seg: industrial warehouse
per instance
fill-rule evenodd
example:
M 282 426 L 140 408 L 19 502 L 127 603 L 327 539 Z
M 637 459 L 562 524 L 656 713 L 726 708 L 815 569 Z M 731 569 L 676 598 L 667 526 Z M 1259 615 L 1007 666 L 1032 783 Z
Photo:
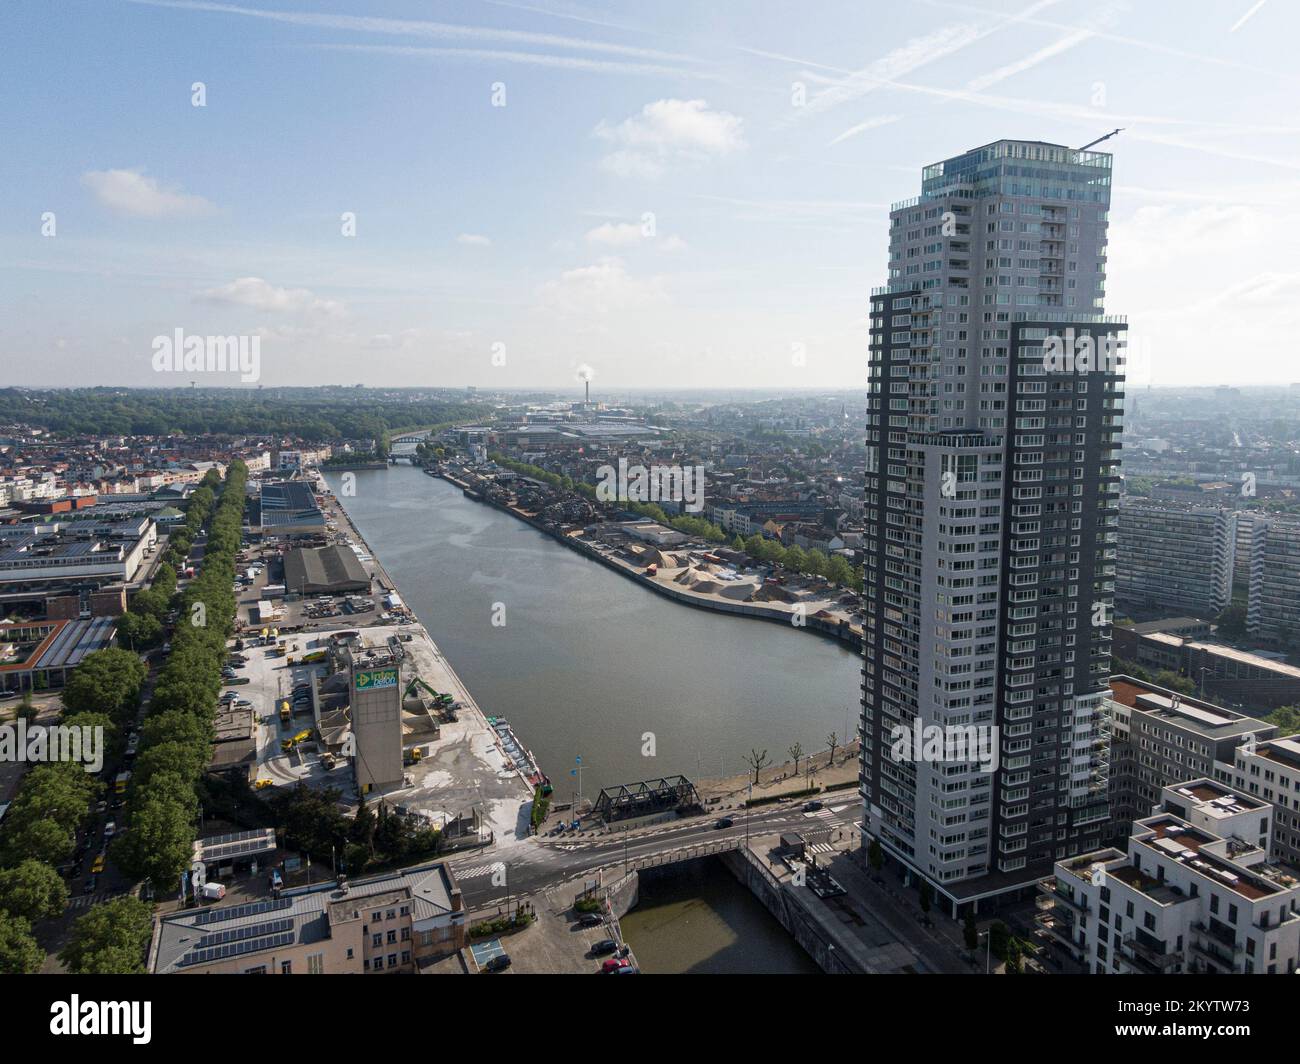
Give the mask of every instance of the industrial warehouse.
M 322 548 L 295 549 L 288 552 L 284 560 L 284 584 L 287 592 L 306 595 L 321 594 L 340 594 L 370 591 L 371 581 L 355 552 L 349 547 L 335 545 Z

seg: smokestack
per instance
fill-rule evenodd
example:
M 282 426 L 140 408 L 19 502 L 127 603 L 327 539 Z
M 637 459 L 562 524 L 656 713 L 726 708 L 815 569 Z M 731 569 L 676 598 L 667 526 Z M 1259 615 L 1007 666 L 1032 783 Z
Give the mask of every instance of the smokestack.
M 584 382 L 585 386 L 585 401 L 588 405 L 590 401 L 590 383 L 589 379 Z

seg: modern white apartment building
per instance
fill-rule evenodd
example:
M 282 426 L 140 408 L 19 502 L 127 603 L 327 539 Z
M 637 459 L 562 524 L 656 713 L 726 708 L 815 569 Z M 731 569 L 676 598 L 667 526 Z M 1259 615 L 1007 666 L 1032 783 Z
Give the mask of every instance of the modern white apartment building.
M 1273 856 L 1287 863 L 1300 867 L 1300 735 L 1270 739 L 1261 732 L 1261 742 L 1240 745 L 1235 749 L 1231 770 L 1232 785 L 1241 793 L 1259 797 L 1275 806 L 1271 852 Z
M 1050 967 L 1101 974 L 1293 974 L 1300 956 L 1300 873 L 1267 858 L 1272 806 L 1237 793 L 1212 779 L 1198 778 L 1162 790 L 1163 811 L 1135 823 L 1126 852 L 1110 848 L 1057 862 L 1053 877 L 1041 882 L 1037 922 Z
M 865 613 L 861 776 L 865 833 L 931 884 L 952 912 L 1003 893 L 1030 890 L 1056 860 L 1099 845 L 1107 817 L 1107 742 L 1100 708 L 1107 692 L 1115 571 L 1124 322 L 1102 314 L 1112 156 L 1039 142 L 1002 140 L 924 168 L 919 197 L 895 205 L 890 215 L 889 284 L 872 292 L 865 495 Z M 922 727 L 986 729 L 997 737 L 999 767 L 990 773 L 973 761 L 928 762 L 898 756 L 891 738 L 919 721 Z

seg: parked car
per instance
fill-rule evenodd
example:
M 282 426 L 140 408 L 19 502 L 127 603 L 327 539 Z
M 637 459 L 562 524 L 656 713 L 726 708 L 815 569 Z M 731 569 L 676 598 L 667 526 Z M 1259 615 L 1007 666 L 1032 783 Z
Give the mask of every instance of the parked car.
M 604 922 L 603 918 L 597 913 L 584 913 L 579 916 L 579 922 L 580 926 L 588 928 L 601 927 Z
M 631 967 L 631 962 L 625 959 L 616 957 L 611 957 L 602 964 L 601 969 L 603 974 L 610 974 L 614 973 L 620 969 Z
M 116 834 L 116 822 L 110 819 L 105 825 L 104 830 L 104 835 L 105 839 L 110 839 Z
M 269 885 L 272 890 L 280 890 L 283 886 L 283 881 L 281 873 L 278 869 L 272 869 L 269 876 Z
M 615 953 L 619 947 L 618 943 L 615 940 L 606 938 L 599 941 L 592 945 L 590 951 L 593 956 L 602 956 Z
M 511 966 L 512 961 L 508 954 L 500 954 L 490 959 L 484 966 L 484 971 L 491 973 L 500 972 L 505 970 Z

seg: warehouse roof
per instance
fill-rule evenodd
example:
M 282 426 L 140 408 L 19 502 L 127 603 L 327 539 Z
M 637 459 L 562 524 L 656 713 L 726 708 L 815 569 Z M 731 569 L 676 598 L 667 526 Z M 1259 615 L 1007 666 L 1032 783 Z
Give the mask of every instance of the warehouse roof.
M 354 552 L 348 548 L 336 545 L 315 549 L 299 549 L 288 552 L 284 564 L 286 590 L 296 592 L 326 591 L 331 589 L 348 590 L 358 586 L 368 589 L 370 578 Z

